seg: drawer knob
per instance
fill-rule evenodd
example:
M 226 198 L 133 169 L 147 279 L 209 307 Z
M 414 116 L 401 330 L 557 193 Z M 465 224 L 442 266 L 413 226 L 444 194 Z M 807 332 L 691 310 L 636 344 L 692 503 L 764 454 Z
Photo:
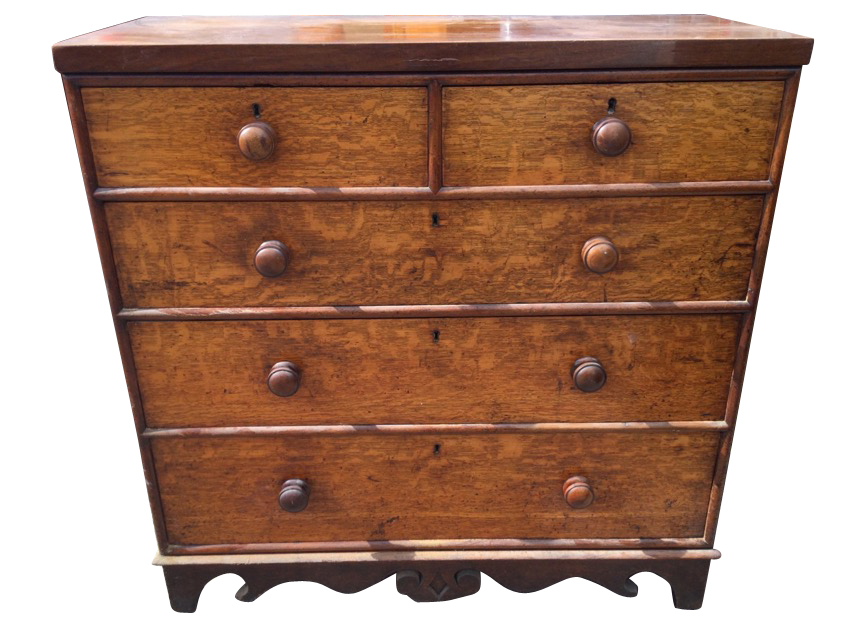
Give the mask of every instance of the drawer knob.
M 594 273 L 603 274 L 608 272 L 615 268 L 619 259 L 618 251 L 614 243 L 604 236 L 596 236 L 586 241 L 582 249 L 582 257 L 584 265 L 588 270 Z
M 254 256 L 254 265 L 257 271 L 264 277 L 271 278 L 279 276 L 283 274 L 287 268 L 290 257 L 290 252 L 286 245 L 276 240 L 264 241 L 256 250 Z
M 280 397 L 288 397 L 294 395 L 298 390 L 300 386 L 301 374 L 296 365 L 287 361 L 275 363 L 271 369 L 267 377 L 267 384 L 271 392 Z
M 594 124 L 592 130 L 592 142 L 593 146 L 598 153 L 605 156 L 617 156 L 625 152 L 628 148 L 631 142 L 631 131 L 627 124 L 622 120 L 613 116 L 607 116 Z
M 264 122 L 258 121 L 245 125 L 238 134 L 238 146 L 243 155 L 249 160 L 258 161 L 266 159 L 270 157 L 274 151 L 276 143 L 275 133 L 271 126 Z
M 301 479 L 289 479 L 284 482 L 280 491 L 278 501 L 282 510 L 294 513 L 304 510 L 307 507 L 310 494 L 310 490 L 307 482 Z
M 605 370 L 599 360 L 593 357 L 585 357 L 577 360 L 574 364 L 572 370 L 572 376 L 575 387 L 583 392 L 593 392 L 597 391 L 603 387 L 607 378 Z
M 582 509 L 591 505 L 594 500 L 594 494 L 587 478 L 583 476 L 578 475 L 568 478 L 563 485 L 563 494 L 566 501 L 569 506 L 574 509 Z

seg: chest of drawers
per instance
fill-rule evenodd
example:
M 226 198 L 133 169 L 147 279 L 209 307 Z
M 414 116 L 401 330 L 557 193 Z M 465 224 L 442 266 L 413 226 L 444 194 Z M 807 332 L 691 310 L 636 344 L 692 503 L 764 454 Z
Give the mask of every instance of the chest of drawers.
M 193 612 L 204 584 L 221 573 L 236 573 L 246 581 L 237 598 L 251 600 L 281 582 L 308 580 L 353 593 L 396 573 L 397 590 L 419 601 L 447 600 L 477 592 L 482 571 L 509 589 L 527 593 L 578 575 L 627 596 L 637 593 L 631 575 L 648 570 L 669 580 L 677 608 L 701 607 L 713 546 L 744 370 L 800 72 L 813 47 L 807 38 L 705 16 L 568 18 L 144 18 L 57 44 L 53 56 L 63 79 L 129 390 L 163 568 L 173 609 Z

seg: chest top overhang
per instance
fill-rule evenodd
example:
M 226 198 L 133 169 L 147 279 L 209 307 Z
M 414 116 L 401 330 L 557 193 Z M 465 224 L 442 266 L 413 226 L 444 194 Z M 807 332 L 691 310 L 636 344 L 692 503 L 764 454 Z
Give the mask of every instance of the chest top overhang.
M 813 39 L 705 15 L 649 15 L 643 16 L 299 16 L 239 17 L 144 17 L 58 43 L 52 48 L 56 70 L 66 74 L 172 73 L 378 73 L 460 72 L 798 66 L 809 63 Z

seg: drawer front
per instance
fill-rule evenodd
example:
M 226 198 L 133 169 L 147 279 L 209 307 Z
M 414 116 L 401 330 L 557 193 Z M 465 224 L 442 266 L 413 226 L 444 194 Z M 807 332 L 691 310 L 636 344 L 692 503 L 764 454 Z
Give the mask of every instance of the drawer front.
M 768 179 L 770 162 L 781 104 L 783 81 L 753 82 L 696 82 L 598 85 L 455 87 L 444 88 L 444 183 L 454 186 L 670 182 Z M 590 132 L 594 124 L 607 115 L 611 98 L 616 100 L 614 115 L 625 122 L 631 130 L 632 142 L 625 152 L 614 157 L 603 156 L 594 149 Z
M 82 92 L 99 184 L 110 187 L 161 186 L 165 187 L 246 186 L 258 187 L 283 186 L 423 186 L 427 180 L 427 121 L 426 88 L 253 88 L 84 88 Z M 272 127 L 275 145 L 272 155 L 264 160 L 248 160 L 241 152 L 236 139 L 243 126 L 255 121 L 253 105 L 258 105 L 261 120 Z
M 170 543 L 182 545 L 393 540 L 617 538 L 694 538 L 703 534 L 719 437 L 717 432 L 669 433 L 577 433 L 560 432 L 531 434 L 447 435 L 377 435 L 156 438 L 152 442 L 156 470 Z M 278 493 L 287 479 L 304 479 L 309 491 L 307 507 L 295 514 L 279 508 Z M 581 474 L 593 491 L 594 501 L 585 508 L 569 508 L 562 491 L 565 480 Z
M 138 322 L 128 323 L 148 427 L 189 427 L 259 425 L 383 424 L 722 420 L 732 372 L 739 315 L 682 315 L 666 316 L 291 320 L 286 321 Z M 597 357 L 607 376 L 604 386 L 593 393 L 576 389 L 572 370 L 578 358 Z M 298 392 L 282 398 L 269 390 L 267 376 L 278 362 L 292 362 L 301 377 Z M 290 380 L 297 374 L 285 373 L 276 378 Z
M 124 304 L 130 307 L 289 306 L 711 300 L 744 299 L 763 199 L 759 196 L 508 201 L 411 202 L 145 203 L 108 203 L 106 209 Z M 599 274 L 586 267 L 582 256 L 586 242 L 603 235 L 617 247 L 618 261 L 609 273 Z M 288 258 L 283 272 L 261 275 L 255 264 L 258 247 L 271 240 L 284 244 Z

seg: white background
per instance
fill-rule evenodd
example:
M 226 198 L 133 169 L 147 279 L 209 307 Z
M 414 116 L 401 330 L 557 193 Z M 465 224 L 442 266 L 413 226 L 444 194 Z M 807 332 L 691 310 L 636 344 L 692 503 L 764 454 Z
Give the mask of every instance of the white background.
M 600 4 L 538 1 L 328 2 L 80 2 L 55 5 L 16 2 L 4 12 L 2 122 L 4 127 L 2 233 L 2 446 L 2 627 L 6 637 L 236 637 L 477 637 L 716 637 L 742 633 L 836 637 L 851 632 L 845 607 L 850 583 L 849 536 L 851 431 L 850 266 L 850 21 L 841 2 L 609 2 Z M 196 615 L 178 614 L 170 610 L 160 569 L 150 566 L 155 543 L 128 401 L 60 79 L 52 67 L 50 46 L 57 41 L 143 15 L 279 13 L 307 11 L 315 13 L 706 13 L 810 36 L 816 40 L 813 59 L 802 76 L 716 545 L 724 556 L 712 564 L 703 610 L 692 612 L 674 610 L 666 582 L 650 574 L 637 575 L 640 596 L 627 600 L 583 580 L 568 581 L 533 595 L 509 593 L 487 578 L 477 596 L 437 605 L 418 605 L 396 594 L 392 579 L 357 595 L 345 596 L 310 583 L 280 586 L 250 605 L 232 599 L 241 581 L 233 575 L 218 578 L 204 590 Z

